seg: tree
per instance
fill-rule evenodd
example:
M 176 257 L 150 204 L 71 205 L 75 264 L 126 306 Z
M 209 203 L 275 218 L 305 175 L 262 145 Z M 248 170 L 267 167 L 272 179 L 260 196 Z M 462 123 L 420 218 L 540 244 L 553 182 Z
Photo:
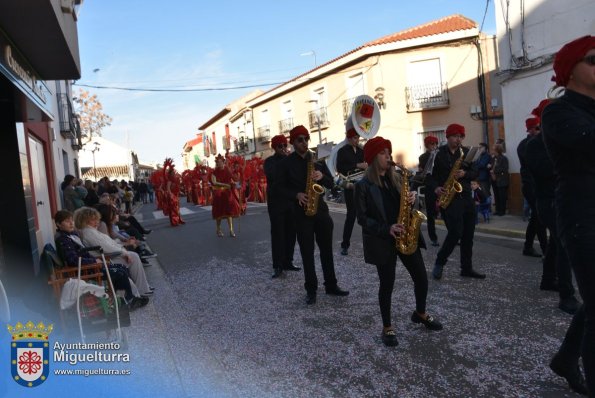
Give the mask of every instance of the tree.
M 75 105 L 75 110 L 79 119 L 81 131 L 81 136 L 83 140 L 83 145 L 89 143 L 96 136 L 101 136 L 102 129 L 112 124 L 112 118 L 103 112 L 103 107 L 96 94 L 91 95 L 87 90 L 79 89 L 78 97 L 73 98 Z

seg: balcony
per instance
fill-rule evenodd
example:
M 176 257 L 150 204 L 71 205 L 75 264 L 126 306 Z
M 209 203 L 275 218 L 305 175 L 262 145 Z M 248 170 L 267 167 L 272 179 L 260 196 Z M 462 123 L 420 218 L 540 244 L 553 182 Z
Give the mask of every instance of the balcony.
M 293 118 L 286 118 L 288 119 L 281 120 L 278 122 L 279 128 L 279 133 L 284 135 L 289 134 L 290 130 L 293 129 L 294 125 Z
M 310 129 L 318 128 L 318 123 L 320 123 L 320 129 L 325 128 L 329 126 L 329 123 L 327 113 L 327 107 L 323 107 L 313 111 L 308 112 L 309 124 Z
M 257 130 L 257 135 L 256 139 L 261 143 L 269 141 L 271 137 L 270 136 L 270 125 L 264 125 L 266 126 L 259 127 Z
M 58 113 L 58 120 L 61 134 L 63 138 L 71 139 L 73 149 L 78 150 L 82 149 L 82 141 L 80 123 L 78 117 L 74 114 L 72 102 L 66 93 L 57 93 Z
M 406 87 L 407 112 L 413 112 L 431 109 L 437 109 L 449 107 L 449 100 L 447 83 L 437 83 L 433 84 L 418 85 Z
M 357 97 L 353 97 L 342 101 L 343 117 L 344 121 L 346 121 L 349 117 L 351 113 L 352 107 L 353 104 L 356 98 Z

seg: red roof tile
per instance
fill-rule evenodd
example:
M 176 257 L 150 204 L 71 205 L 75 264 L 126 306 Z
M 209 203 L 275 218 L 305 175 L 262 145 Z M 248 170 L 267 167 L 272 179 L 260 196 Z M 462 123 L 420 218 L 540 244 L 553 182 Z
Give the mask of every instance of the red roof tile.
M 477 28 L 477 23 L 459 14 L 455 14 L 421 25 L 408 29 L 388 35 L 365 44 L 361 47 L 367 47 L 377 45 L 430 36 L 440 34 L 448 33 L 456 31 Z
M 412 39 L 470 29 L 477 28 L 477 23 L 474 21 L 459 14 L 455 14 L 421 25 L 391 34 L 369 42 L 337 57 L 273 88 L 254 98 L 258 98 L 287 84 L 300 79 L 314 71 L 322 68 L 363 48 L 367 47 Z

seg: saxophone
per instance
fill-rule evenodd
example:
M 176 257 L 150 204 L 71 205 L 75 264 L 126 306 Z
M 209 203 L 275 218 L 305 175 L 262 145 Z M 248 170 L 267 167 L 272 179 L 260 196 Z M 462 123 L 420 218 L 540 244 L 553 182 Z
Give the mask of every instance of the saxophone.
M 317 214 L 319 199 L 320 194 L 324 193 L 324 188 L 318 184 L 313 181 L 312 175 L 315 170 L 314 163 L 314 154 L 310 153 L 310 157 L 307 166 L 307 178 L 305 190 L 308 199 L 305 208 L 305 216 L 314 216 Z
M 397 224 L 402 224 L 405 229 L 397 238 L 396 243 L 396 249 L 401 253 L 405 255 L 410 255 L 417 251 L 421 222 L 427 220 L 427 217 L 420 211 L 412 208 L 412 204 L 408 203 L 409 183 L 410 174 L 403 166 L 401 179 L 402 177 L 399 214 Z
M 445 209 L 449 206 L 453 199 L 455 194 L 462 192 L 462 187 L 460 183 L 455 178 L 457 173 L 460 169 L 462 165 L 463 159 L 464 154 L 462 149 L 459 146 L 460 156 L 455 162 L 445 183 L 443 187 L 446 191 L 439 197 L 438 201 L 440 208 Z

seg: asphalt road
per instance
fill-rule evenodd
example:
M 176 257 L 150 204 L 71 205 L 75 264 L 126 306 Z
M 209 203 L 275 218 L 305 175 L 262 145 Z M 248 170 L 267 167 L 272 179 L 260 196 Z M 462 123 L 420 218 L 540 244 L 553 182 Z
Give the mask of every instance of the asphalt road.
M 144 205 L 138 213 L 146 227 L 154 229 L 147 242 L 159 256 L 147 270 L 151 284 L 157 287 L 155 296 L 148 306 L 133 313 L 133 325 L 129 331 L 131 349 L 137 358 L 162 358 L 154 363 L 148 360 L 142 371 L 152 374 L 155 383 L 178 396 L 271 397 L 573 397 L 565 383 L 547 368 L 548 359 L 558 347 L 571 318 L 557 309 L 557 294 L 538 290 L 541 260 L 521 256 L 522 242 L 510 238 L 475 236 L 474 267 L 488 276 L 483 282 L 459 277 L 458 250 L 453 253 L 441 281 L 429 280 L 428 310 L 444 324 L 444 331 L 432 332 L 408 320 L 414 308 L 413 285 L 403 266 L 398 266 L 392 309 L 399 347 L 385 347 L 380 340 L 381 322 L 377 300 L 378 281 L 375 267 L 364 263 L 359 225 L 355 227 L 349 256 L 340 256 L 339 249 L 344 217 L 344 209 L 333 210 L 336 272 L 340 286 L 352 292 L 347 298 L 325 296 L 318 260 L 319 292 L 317 305 L 305 306 L 302 272 L 287 272 L 281 280 L 271 280 L 271 258 L 268 217 L 264 206 L 252 205 L 236 227 L 237 238 L 217 238 L 210 211 L 183 203 L 186 225 L 172 228 L 166 218 L 156 218 L 153 205 Z M 423 253 L 427 270 L 431 270 L 437 250 L 433 247 Z M 296 246 L 295 264 L 301 266 L 301 260 Z M 438 229 L 440 238 L 444 237 L 444 230 Z

